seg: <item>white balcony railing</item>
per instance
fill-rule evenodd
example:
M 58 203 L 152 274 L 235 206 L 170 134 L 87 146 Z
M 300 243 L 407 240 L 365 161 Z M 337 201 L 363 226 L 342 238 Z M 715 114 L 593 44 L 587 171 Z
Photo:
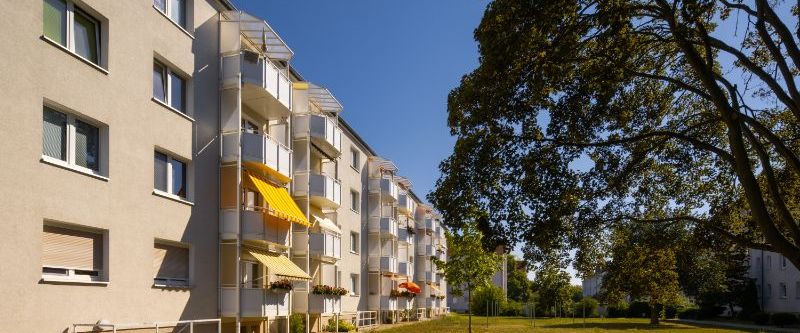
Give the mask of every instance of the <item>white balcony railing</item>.
M 265 165 L 287 177 L 291 177 L 292 168 L 291 167 L 292 152 L 289 148 L 268 135 L 264 134 L 249 132 L 243 132 L 241 145 L 243 161 L 251 161 L 260 163 Z
M 411 233 L 407 230 L 410 230 L 401 226 L 401 227 L 398 228 L 398 241 L 403 242 L 410 244 L 414 243 L 415 234 Z
M 221 289 L 221 314 L 226 317 L 235 316 L 239 311 L 242 316 L 253 317 L 287 316 L 289 313 L 289 292 L 274 292 L 271 290 L 260 288 L 246 288 L 238 289 L 234 287 L 225 287 Z M 238 301 L 236 296 L 240 291 L 240 298 Z
M 379 271 L 383 272 L 392 273 L 398 273 L 398 258 L 391 256 L 369 256 L 369 270 L 375 272 Z
M 331 233 L 326 232 L 324 233 L 311 233 L 310 236 L 309 246 L 312 256 L 316 256 L 331 260 L 336 260 L 341 259 L 341 236 Z
M 407 192 L 401 191 L 398 196 L 398 208 L 399 212 L 409 215 L 413 215 L 416 211 L 417 205 L 416 203 Z
M 320 114 L 305 114 L 296 116 L 293 121 L 294 134 L 295 138 L 308 138 L 314 141 L 318 147 L 330 155 L 337 156 L 341 155 L 341 138 L 342 132 L 337 123 L 335 118 Z
M 414 274 L 414 264 L 409 262 L 399 262 L 398 267 L 398 274 L 408 276 L 413 276 Z
M 424 218 L 422 222 L 418 224 L 418 228 L 423 229 L 429 230 L 432 232 L 436 231 L 435 230 L 435 221 L 431 218 Z
M 423 243 L 418 243 L 417 246 L 417 255 L 420 256 L 432 256 L 434 252 L 434 249 L 432 245 L 427 245 Z
M 376 233 L 380 232 L 384 236 L 398 237 L 398 223 L 395 219 L 387 217 L 380 218 L 376 217 L 371 217 L 369 220 L 369 231 L 372 233 Z
M 313 203 L 323 208 L 338 208 L 341 204 L 341 181 L 328 175 L 308 172 L 303 172 L 295 174 L 294 181 L 294 196 L 305 196 L 307 193 Z
M 242 52 L 241 70 L 243 83 L 257 86 L 263 89 L 287 108 L 290 108 L 292 91 L 291 83 L 287 76 L 271 62 L 253 52 L 246 51 Z
M 309 313 L 320 314 L 332 314 L 341 313 L 341 296 L 326 295 L 308 294 L 308 307 Z
M 380 309 L 383 310 L 398 310 L 398 298 L 393 298 L 389 296 L 381 296 L 380 305 Z
M 399 192 L 399 188 L 391 179 L 387 178 L 370 178 L 369 181 L 369 186 L 370 192 L 375 193 L 380 193 L 383 201 L 393 202 L 398 199 Z

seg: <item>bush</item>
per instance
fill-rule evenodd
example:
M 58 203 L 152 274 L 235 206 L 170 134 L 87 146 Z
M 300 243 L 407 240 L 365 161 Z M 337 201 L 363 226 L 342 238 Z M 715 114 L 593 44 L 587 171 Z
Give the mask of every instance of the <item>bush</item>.
M 699 312 L 699 308 L 690 308 L 678 312 L 677 316 L 681 319 L 698 319 Z
M 523 316 L 523 307 L 522 303 L 510 300 L 505 303 L 505 304 L 500 310 L 500 314 L 504 316 Z
M 503 292 L 500 288 L 493 286 L 487 286 L 475 290 L 472 296 L 471 310 L 473 314 L 480 315 L 486 315 L 488 312 L 490 315 L 492 311 L 499 311 L 505 307 L 506 301 Z M 486 308 L 488 304 L 489 308 Z
M 609 318 L 621 318 L 627 316 L 629 306 L 627 302 L 623 301 L 620 301 L 614 304 L 609 304 L 606 311 Z
M 305 333 L 305 315 L 297 313 L 296 314 L 292 314 L 290 317 L 290 321 L 289 325 L 291 333 Z
M 637 301 L 630 303 L 628 310 L 628 316 L 634 318 L 650 318 L 650 305 L 646 302 Z
M 573 310 L 576 317 L 585 315 L 587 317 L 599 317 L 598 310 L 599 306 L 599 302 L 595 299 L 591 297 L 586 297 L 574 304 Z
M 354 324 L 348 321 L 343 320 L 339 320 L 338 325 L 338 332 L 353 332 L 357 330 Z M 337 323 L 335 318 L 330 318 L 327 325 L 326 332 L 337 332 Z
M 756 312 L 751 315 L 751 319 L 755 324 L 760 325 L 766 325 L 769 323 L 770 319 L 770 314 L 768 313 L 760 312 Z
M 678 317 L 680 313 L 686 310 L 685 306 L 681 305 L 669 305 L 664 308 L 665 316 L 666 319 L 673 319 Z
M 790 313 L 774 313 L 771 316 L 772 325 L 773 324 L 780 327 L 797 324 L 798 322 L 798 318 L 796 314 Z

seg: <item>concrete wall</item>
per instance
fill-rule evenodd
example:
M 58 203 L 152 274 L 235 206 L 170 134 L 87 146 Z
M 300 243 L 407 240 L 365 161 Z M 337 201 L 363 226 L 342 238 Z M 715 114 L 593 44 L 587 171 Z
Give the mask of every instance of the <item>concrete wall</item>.
M 758 290 L 759 300 L 763 312 L 800 312 L 800 272 L 791 262 L 787 260 L 780 254 L 768 251 L 749 249 L 749 276 L 754 279 Z M 782 295 L 782 285 L 786 286 L 786 295 Z

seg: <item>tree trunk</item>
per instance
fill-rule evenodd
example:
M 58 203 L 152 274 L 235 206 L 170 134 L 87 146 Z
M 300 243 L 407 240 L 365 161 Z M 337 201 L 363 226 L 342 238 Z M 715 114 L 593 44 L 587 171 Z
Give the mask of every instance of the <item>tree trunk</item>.
M 471 333 L 472 333 L 472 321 L 471 302 L 471 290 L 468 285 L 468 291 L 467 289 L 468 295 L 468 332 Z
M 658 308 L 658 304 L 652 303 L 650 305 L 651 316 L 650 317 L 650 324 L 653 325 L 659 325 L 660 317 L 660 312 Z

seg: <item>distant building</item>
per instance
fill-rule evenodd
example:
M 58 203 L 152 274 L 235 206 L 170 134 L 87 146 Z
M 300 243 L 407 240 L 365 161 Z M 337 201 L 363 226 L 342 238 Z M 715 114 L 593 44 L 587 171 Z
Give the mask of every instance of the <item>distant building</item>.
M 800 312 L 800 272 L 787 258 L 780 254 L 773 252 L 754 249 L 749 249 L 749 276 L 755 280 L 758 296 L 759 304 L 763 312 Z
M 591 297 L 596 298 L 601 291 L 602 283 L 606 272 L 598 271 L 592 276 L 582 280 L 582 287 L 583 297 Z

